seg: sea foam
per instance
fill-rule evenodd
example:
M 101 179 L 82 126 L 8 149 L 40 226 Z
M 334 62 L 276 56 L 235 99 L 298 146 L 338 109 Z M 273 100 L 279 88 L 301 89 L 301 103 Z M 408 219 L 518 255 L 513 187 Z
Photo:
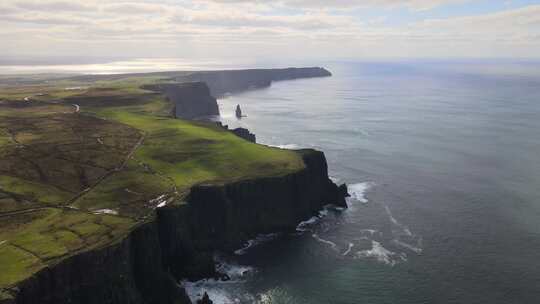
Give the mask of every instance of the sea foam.
M 318 241 L 322 243 L 330 246 L 333 250 L 337 250 L 337 246 L 334 242 L 324 239 L 320 238 L 318 234 L 312 234 L 312 237 Z
M 368 200 L 366 196 L 366 193 L 374 184 L 370 182 L 361 182 L 363 183 L 359 183 L 348 185 L 348 191 L 350 194 L 352 199 L 353 199 L 362 203 L 368 203 Z
M 351 251 L 354 245 L 353 243 L 349 243 L 348 246 L 347 250 L 345 252 L 344 251 L 342 255 L 344 256 L 348 255 Z
M 382 263 L 393 266 L 397 263 L 401 261 L 406 261 L 406 254 L 398 254 L 387 249 L 380 243 L 372 239 L 372 248 L 370 249 L 359 251 L 356 254 L 356 258 L 370 258 Z
M 406 236 L 413 236 L 413 235 L 409 228 L 396 220 L 393 216 L 388 206 L 385 206 L 386 213 L 388 214 L 390 220 L 395 226 L 399 227 Z
M 236 284 L 243 284 L 248 276 L 254 273 L 255 269 L 249 266 L 245 266 L 233 263 L 224 262 L 217 258 L 219 264 L 217 267 L 218 272 L 225 274 L 231 279 L 226 281 L 211 279 L 206 279 L 195 282 L 184 281 L 183 285 L 188 295 L 194 304 L 195 302 L 203 296 L 206 291 L 214 304 L 231 304 L 240 302 L 239 296 L 241 296 L 237 291 L 236 293 L 237 288 Z
M 259 235 L 254 239 L 248 240 L 245 245 L 245 246 L 233 252 L 237 255 L 242 255 L 246 254 L 248 250 L 256 246 L 261 244 L 272 240 L 275 239 L 278 235 L 277 233 L 273 233 L 271 234 Z
M 421 254 L 423 250 L 421 247 L 421 239 L 419 239 L 419 244 L 416 246 L 414 246 L 404 242 L 397 239 L 392 240 L 392 242 L 398 246 L 409 250 L 419 255 Z

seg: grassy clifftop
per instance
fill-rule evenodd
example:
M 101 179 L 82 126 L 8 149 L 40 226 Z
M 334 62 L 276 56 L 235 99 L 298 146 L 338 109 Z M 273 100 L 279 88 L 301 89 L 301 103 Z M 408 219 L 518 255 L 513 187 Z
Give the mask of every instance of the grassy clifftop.
M 305 165 L 296 153 L 249 143 L 213 124 L 179 120 L 169 117 L 172 107 L 165 97 L 157 93 L 140 89 L 141 85 L 161 81 L 158 77 L 131 76 L 127 78 L 117 77 L 113 80 L 76 82 L 67 80 L 0 87 L 0 290 L 12 286 L 41 269 L 79 252 L 108 245 L 121 239 L 139 223 L 152 219 L 155 208 L 169 204 L 180 204 L 193 185 L 203 183 L 220 183 L 263 176 L 278 176 L 300 170 Z

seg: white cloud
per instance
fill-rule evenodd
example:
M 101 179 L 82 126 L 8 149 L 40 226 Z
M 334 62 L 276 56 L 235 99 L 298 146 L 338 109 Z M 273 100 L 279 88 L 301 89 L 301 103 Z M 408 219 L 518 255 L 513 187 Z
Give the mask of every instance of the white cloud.
M 540 4 L 483 15 L 421 20 L 399 26 L 388 26 L 391 15 L 371 17 L 365 20 L 350 12 L 334 11 L 339 8 L 380 7 L 423 10 L 446 4 L 461 2 L 464 0 L 338 0 L 334 1 L 312 0 L 279 0 L 273 1 L 221 0 L 161 2 L 146 0 L 107 1 L 103 0 L 67 1 L 54 1 L 8 0 L 0 4 L 0 33 L 3 43 L 0 55 L 29 54 L 52 55 L 81 53 L 98 55 L 129 56 L 168 56 L 187 53 L 191 56 L 230 56 L 247 57 L 276 56 L 303 57 L 307 56 L 326 57 L 390 56 L 397 57 L 450 56 L 526 56 L 537 57 L 540 52 Z
M 50 11 L 54 12 L 63 11 L 81 11 L 88 10 L 92 6 L 87 5 L 82 1 L 46 1 L 13 1 L 15 7 L 26 10 L 37 11 Z
M 338 9 L 361 8 L 371 8 L 375 7 L 386 8 L 394 8 L 405 7 L 412 10 L 428 10 L 442 5 L 466 2 L 470 0 L 331 0 L 278 0 L 270 2 L 274 5 L 278 5 L 308 9 Z M 269 1 L 259 0 L 206 0 L 221 3 L 241 3 L 252 2 L 269 4 Z

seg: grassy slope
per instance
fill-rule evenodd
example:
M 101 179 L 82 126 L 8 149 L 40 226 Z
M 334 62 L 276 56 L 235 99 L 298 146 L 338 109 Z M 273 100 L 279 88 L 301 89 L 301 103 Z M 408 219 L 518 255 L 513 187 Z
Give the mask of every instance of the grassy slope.
M 49 262 L 84 249 L 88 249 L 103 245 L 115 240 L 120 236 L 133 224 L 132 220 L 126 218 L 104 215 L 93 215 L 78 211 L 73 211 L 51 208 L 33 212 L 3 217 L 0 223 L 0 242 L 4 242 L 0 246 L 0 286 L 5 286 L 23 279 L 32 273 L 46 266 Z
M 157 205 L 163 203 L 180 203 L 192 185 L 199 183 L 218 183 L 255 177 L 283 175 L 300 169 L 304 164 L 296 153 L 249 143 L 213 124 L 189 122 L 170 118 L 171 105 L 160 95 L 139 89 L 139 85 L 158 81 L 158 77 L 131 77 L 88 83 L 79 83 L 67 81 L 11 88 L 0 88 L 0 189 L 0 288 L 10 286 L 47 265 L 80 251 L 106 245 L 123 236 L 138 222 L 152 216 Z M 80 104 L 82 113 L 75 114 L 73 104 Z M 97 214 L 104 209 L 119 215 Z M 66 90 L 62 87 L 81 87 L 76 90 Z M 31 95 L 31 102 L 21 100 Z M 142 145 L 137 144 L 143 138 Z

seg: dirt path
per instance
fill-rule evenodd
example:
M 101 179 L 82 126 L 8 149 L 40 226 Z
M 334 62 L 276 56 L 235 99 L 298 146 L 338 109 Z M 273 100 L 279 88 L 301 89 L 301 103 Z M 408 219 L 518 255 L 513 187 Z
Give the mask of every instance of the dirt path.
M 115 173 L 120 171 L 124 169 L 130 159 L 136 151 L 143 143 L 145 138 L 145 134 L 143 134 L 139 140 L 134 146 L 123 161 L 120 166 L 109 171 L 103 175 L 91 186 L 78 193 L 77 195 L 66 202 L 63 206 L 68 206 L 74 203 L 78 199 L 95 188 L 104 180 Z

